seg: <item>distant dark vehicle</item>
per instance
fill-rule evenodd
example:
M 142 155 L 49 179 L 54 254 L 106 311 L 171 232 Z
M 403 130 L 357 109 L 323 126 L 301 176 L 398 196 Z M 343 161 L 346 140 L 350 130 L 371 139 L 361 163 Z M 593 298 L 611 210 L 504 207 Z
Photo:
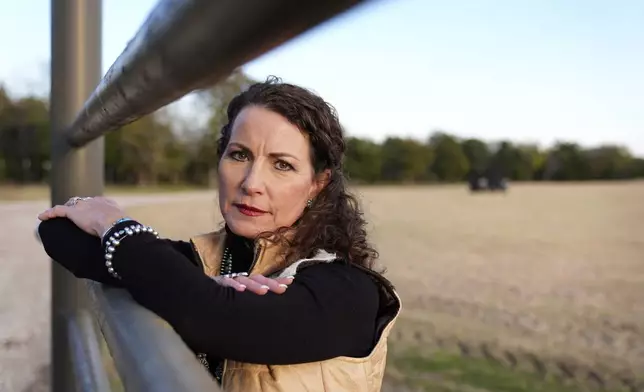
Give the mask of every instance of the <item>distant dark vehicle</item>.
M 507 180 L 499 171 L 487 170 L 483 172 L 472 171 L 468 177 L 469 188 L 471 192 L 488 191 L 501 191 L 505 192 L 507 189 Z

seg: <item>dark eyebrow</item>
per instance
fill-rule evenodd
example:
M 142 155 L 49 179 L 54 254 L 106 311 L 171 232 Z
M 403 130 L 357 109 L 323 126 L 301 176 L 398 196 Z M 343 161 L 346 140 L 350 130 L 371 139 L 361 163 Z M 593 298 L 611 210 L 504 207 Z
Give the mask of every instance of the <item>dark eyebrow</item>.
M 299 161 L 300 160 L 296 157 L 294 155 L 282 152 L 278 152 L 269 154 L 271 156 L 277 158 L 289 157 Z
M 275 153 L 270 153 L 269 156 L 276 158 L 290 157 L 291 158 L 299 161 L 300 159 L 293 155 L 285 152 L 273 152 Z M 248 147 L 241 143 L 237 142 L 230 142 L 229 145 L 231 146 L 235 146 L 239 148 L 244 150 L 252 155 L 252 153 Z
M 229 142 L 230 147 L 231 146 L 235 146 L 241 149 L 245 150 L 249 150 L 249 148 L 243 144 L 238 142 L 232 142 L 233 141 Z

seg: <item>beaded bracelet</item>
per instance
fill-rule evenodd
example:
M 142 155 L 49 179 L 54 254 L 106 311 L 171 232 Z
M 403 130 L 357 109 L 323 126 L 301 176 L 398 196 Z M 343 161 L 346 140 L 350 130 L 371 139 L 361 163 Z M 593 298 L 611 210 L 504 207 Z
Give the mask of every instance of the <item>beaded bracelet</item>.
M 105 264 L 110 275 L 117 279 L 121 279 L 120 275 L 114 270 L 112 263 L 113 255 L 120 242 L 126 237 L 141 233 L 150 233 L 159 238 L 158 234 L 152 227 L 136 224 L 124 228 L 112 234 L 105 243 Z
M 127 217 L 123 217 L 114 222 L 108 229 L 104 231 L 100 238 L 101 238 L 101 243 L 105 244 L 106 240 L 111 233 L 117 225 L 121 223 L 126 221 L 133 220 L 132 218 Z

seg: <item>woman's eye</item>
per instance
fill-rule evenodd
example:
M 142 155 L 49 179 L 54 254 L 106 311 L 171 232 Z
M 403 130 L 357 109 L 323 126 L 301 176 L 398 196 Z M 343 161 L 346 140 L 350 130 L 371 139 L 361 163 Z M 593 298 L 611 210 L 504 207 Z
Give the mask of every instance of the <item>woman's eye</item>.
M 279 160 L 281 161 L 277 161 L 275 165 L 278 170 L 285 171 L 291 170 L 294 168 L 289 163 Z
M 247 155 L 245 152 L 241 151 L 237 150 L 239 151 L 233 151 L 229 153 L 229 156 L 234 159 L 240 161 L 247 159 Z

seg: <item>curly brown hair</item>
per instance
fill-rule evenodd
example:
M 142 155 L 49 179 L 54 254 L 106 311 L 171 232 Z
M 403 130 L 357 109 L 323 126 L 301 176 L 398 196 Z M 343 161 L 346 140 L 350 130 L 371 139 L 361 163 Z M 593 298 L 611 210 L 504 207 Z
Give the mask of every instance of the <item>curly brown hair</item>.
M 330 173 L 329 181 L 302 216 L 293 226 L 293 234 L 287 239 L 283 234 L 292 228 L 281 228 L 271 233 L 263 233 L 261 237 L 271 237 L 288 243 L 285 259 L 286 266 L 299 259 L 311 257 L 315 249 L 323 249 L 329 252 L 333 252 L 346 261 L 372 270 L 379 254 L 367 240 L 366 222 L 356 197 L 347 190 L 347 181 L 342 168 L 346 146 L 342 128 L 335 109 L 316 94 L 304 88 L 292 84 L 284 83 L 278 77 L 269 77 L 266 81 L 253 84 L 247 89 L 232 99 L 227 108 L 228 123 L 222 127 L 216 150 L 220 160 L 231 138 L 232 126 L 241 110 L 250 105 L 260 106 L 281 115 L 307 135 L 310 143 L 311 162 L 317 175 L 328 169 Z

